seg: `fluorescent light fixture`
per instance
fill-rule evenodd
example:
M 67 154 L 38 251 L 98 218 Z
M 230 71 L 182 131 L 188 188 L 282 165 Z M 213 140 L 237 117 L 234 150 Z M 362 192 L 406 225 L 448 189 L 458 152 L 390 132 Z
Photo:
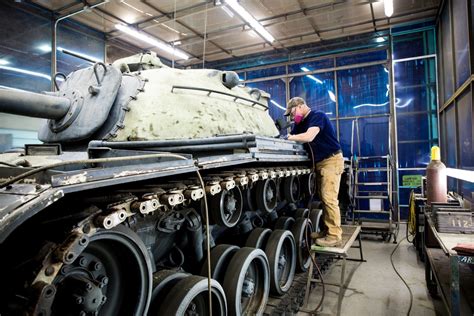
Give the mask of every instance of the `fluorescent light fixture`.
M 222 10 L 231 18 L 235 17 L 234 16 L 233 12 L 230 10 L 225 6 L 221 6 Z
M 252 30 L 250 30 L 249 33 L 250 36 L 255 38 L 259 36 Z
M 328 90 L 328 92 L 330 99 L 334 102 L 336 102 L 336 98 L 334 93 L 332 91 Z
M 286 111 L 286 108 L 280 105 L 280 104 L 273 100 L 270 100 L 270 102 L 279 108 L 285 111 Z
M 51 52 L 51 45 L 47 44 L 43 44 L 37 47 L 41 52 L 46 53 Z
M 261 35 L 268 41 L 271 43 L 271 42 L 275 41 L 275 39 L 257 20 L 245 9 L 236 1 L 238 0 L 225 0 L 226 4 L 228 5 L 238 14 L 248 23 L 249 23 L 251 27 Z
M 176 49 L 169 45 L 156 39 L 141 32 L 139 32 L 128 27 L 120 24 L 116 24 L 115 27 L 119 30 L 131 36 L 144 42 L 154 46 L 169 53 L 185 60 L 186 60 L 190 57 L 180 50 Z
M 378 43 L 386 42 L 384 41 L 386 40 L 382 37 L 378 37 L 374 40 Z
M 322 82 L 321 80 L 317 78 L 312 75 L 307 75 L 305 76 L 315 81 L 319 84 L 323 84 L 323 80 Z M 309 72 L 310 70 L 308 68 L 304 67 L 301 67 L 299 68 L 305 72 Z
M 393 0 L 384 0 L 384 10 L 385 14 L 387 17 L 391 17 L 393 15 L 394 11 L 393 4 Z
M 68 54 L 73 56 L 87 61 L 93 63 L 98 62 L 102 62 L 104 61 L 95 57 L 78 52 L 70 49 L 66 49 L 62 47 L 57 47 L 57 50 L 63 53 Z
M 0 66 L 0 69 L 8 70 L 9 71 L 16 72 L 20 73 L 34 76 L 44 78 L 50 80 L 51 80 L 51 76 L 50 75 L 32 71 L 27 70 L 19 68 L 13 67 L 4 66 Z
M 4 59 L 0 59 L 0 65 L 6 65 L 10 63 L 8 61 Z
M 455 178 L 461 180 L 469 182 L 474 183 L 474 171 L 470 170 L 458 169 L 450 168 L 446 168 L 446 172 L 447 176 Z

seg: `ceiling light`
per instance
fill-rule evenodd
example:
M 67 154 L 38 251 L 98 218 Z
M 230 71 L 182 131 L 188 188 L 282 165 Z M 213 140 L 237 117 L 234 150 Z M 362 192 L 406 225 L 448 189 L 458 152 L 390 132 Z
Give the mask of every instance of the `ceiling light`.
M 144 42 L 154 46 L 180 58 L 186 60 L 190 57 L 182 51 L 176 49 L 169 45 L 143 33 L 132 29 L 126 26 L 120 24 L 116 24 L 115 27 L 121 31 L 131 36 Z
M 315 81 L 319 84 L 323 84 L 323 81 L 322 81 L 314 76 L 312 75 L 307 75 L 305 76 Z M 309 72 L 310 70 L 308 68 L 304 67 L 301 67 L 299 68 L 305 72 Z
M 221 6 L 222 10 L 230 17 L 233 18 L 234 16 L 233 12 L 230 10 L 225 6 Z
M 336 97 L 334 93 L 332 91 L 328 90 L 328 92 L 330 99 L 334 102 L 336 102 Z
M 286 108 L 280 105 L 280 104 L 273 100 L 270 100 L 270 102 L 279 108 L 285 111 L 286 111 Z
M 384 10 L 385 14 L 387 17 L 391 17 L 394 11 L 393 4 L 393 0 L 384 0 Z
M 51 46 L 48 44 L 43 44 L 37 47 L 41 52 L 46 53 L 51 52 Z
M 374 40 L 378 43 L 385 42 L 385 39 L 382 37 L 378 37 Z
M 257 35 L 252 29 L 249 33 L 250 36 L 255 38 L 259 36 Z
M 250 26 L 268 41 L 271 43 L 271 42 L 275 41 L 275 39 L 257 20 L 245 9 L 239 4 L 238 4 L 237 0 L 226 0 L 226 4 L 228 5 L 238 14 L 248 23 L 250 24 Z
M 23 69 L 12 67 L 4 66 L 0 66 L 0 69 L 21 73 L 38 77 L 41 77 L 46 79 L 51 80 L 51 76 L 47 74 L 36 72 L 31 71 Z
M 6 65 L 10 63 L 8 61 L 4 59 L 0 59 L 0 65 Z
M 473 183 L 474 181 L 474 171 L 470 170 L 461 169 L 447 168 L 446 167 L 446 172 L 447 176 L 455 178 L 461 180 Z
M 178 40 L 174 42 L 173 41 L 173 45 L 176 45 L 174 46 L 179 45 L 180 45 L 183 43 L 179 40 Z

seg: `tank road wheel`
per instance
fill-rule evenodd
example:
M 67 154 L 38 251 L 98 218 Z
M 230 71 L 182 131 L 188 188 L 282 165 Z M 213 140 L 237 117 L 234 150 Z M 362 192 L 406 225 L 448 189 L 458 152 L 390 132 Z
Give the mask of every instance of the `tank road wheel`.
M 163 306 L 164 298 L 176 284 L 176 283 L 190 275 L 188 274 L 171 270 L 162 270 L 153 274 L 153 291 L 152 291 L 150 307 L 147 315 L 158 315 Z
M 220 283 L 223 283 L 225 273 L 228 266 L 234 254 L 239 250 L 239 246 L 225 244 L 221 244 L 214 247 L 211 251 L 211 278 L 216 280 Z M 200 275 L 204 277 L 208 277 L 208 263 L 207 258 L 202 267 Z
M 164 298 L 165 303 L 163 310 L 160 310 L 159 313 L 153 315 L 175 315 L 182 316 L 187 315 L 192 316 L 196 316 L 200 315 L 205 316 L 211 315 L 209 307 L 208 290 L 208 279 L 204 277 L 192 275 L 185 278 L 179 281 Z M 215 280 L 211 280 L 212 304 L 212 315 L 221 316 L 222 315 L 227 315 L 227 303 L 224 291 L 221 285 Z M 151 316 L 150 312 L 148 315 Z
M 123 226 L 118 226 L 110 230 L 100 230 L 89 238 L 89 243 L 71 264 L 63 265 L 53 282 L 56 287 L 56 294 L 51 309 L 53 315 L 142 315 L 147 310 L 151 295 L 151 263 L 145 245 L 134 232 Z
M 295 213 L 294 216 L 295 219 L 300 218 L 306 218 L 308 217 L 309 209 L 305 208 L 298 208 Z
M 245 244 L 245 247 L 251 247 L 259 249 L 264 249 L 269 238 L 272 232 L 271 229 L 267 228 L 262 228 L 258 227 L 260 228 L 255 228 L 249 235 Z
M 277 190 L 275 181 L 272 179 L 264 179 L 266 180 L 261 180 L 257 182 L 256 189 L 256 199 L 257 205 L 260 210 L 270 214 L 274 210 L 277 205 Z
M 236 225 L 240 219 L 242 214 L 243 202 L 242 194 L 240 188 L 237 186 L 230 190 L 222 190 L 219 194 L 209 197 L 210 213 L 210 222 L 226 227 L 230 228 Z
M 244 211 L 252 211 L 252 212 L 257 210 L 257 208 L 255 200 L 255 190 L 254 188 L 250 188 L 250 186 L 246 186 L 248 187 L 242 192 L 243 198 L 243 205 Z
M 291 286 L 295 275 L 296 261 L 296 247 L 294 238 L 291 232 L 287 230 L 275 230 L 271 235 L 266 246 L 265 251 L 269 261 L 270 267 L 270 290 L 272 294 L 280 296 L 287 292 Z
M 304 218 L 298 218 L 295 222 L 291 230 L 295 239 L 296 243 L 297 255 L 297 270 L 302 272 L 306 271 L 310 264 L 311 258 L 309 254 L 309 248 L 311 244 L 311 238 L 312 226 L 311 222 Z
M 314 172 L 311 172 L 311 173 L 304 175 L 302 179 L 302 193 L 303 193 L 308 196 L 309 196 L 314 192 L 315 188 L 315 178 L 316 176 Z
M 320 232 L 320 225 L 322 214 L 322 209 L 312 209 L 309 217 L 311 221 L 313 227 L 313 231 L 316 232 Z
M 283 217 L 279 217 L 275 224 L 274 229 L 277 230 L 275 229 L 289 230 L 295 222 L 295 220 L 293 217 L 281 216 Z
M 223 287 L 227 297 L 229 309 L 229 315 L 262 315 L 268 300 L 270 286 L 269 273 L 269 265 L 268 260 L 264 252 L 260 249 L 245 247 L 237 251 L 228 267 L 224 280 Z
M 300 182 L 298 177 L 296 176 L 291 176 L 284 178 L 283 185 L 283 195 L 286 201 L 290 203 L 295 203 L 299 200 L 300 194 Z

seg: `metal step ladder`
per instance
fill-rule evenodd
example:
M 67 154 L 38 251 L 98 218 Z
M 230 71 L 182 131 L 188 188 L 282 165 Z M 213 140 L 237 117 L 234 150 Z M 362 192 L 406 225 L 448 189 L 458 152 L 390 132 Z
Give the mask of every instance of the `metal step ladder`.
M 395 215 L 392 205 L 392 178 L 393 166 L 390 154 L 385 156 L 354 157 L 354 170 L 355 174 L 354 185 L 354 208 L 352 212 L 352 224 L 358 223 L 362 228 L 362 232 L 367 233 L 380 233 L 385 240 L 389 240 L 392 236 L 396 239 L 394 232 L 396 228 L 394 220 Z

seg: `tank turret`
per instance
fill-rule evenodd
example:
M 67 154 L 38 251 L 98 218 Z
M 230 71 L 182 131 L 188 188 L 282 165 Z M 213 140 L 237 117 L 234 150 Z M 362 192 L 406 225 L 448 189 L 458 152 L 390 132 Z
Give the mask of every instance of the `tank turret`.
M 185 70 L 170 68 L 162 64 L 153 52 L 133 56 L 118 60 L 112 65 L 97 63 L 92 67 L 76 71 L 64 78 L 58 92 L 46 95 L 28 92 L 5 90 L 0 90 L 0 111 L 10 113 L 49 119 L 39 132 L 39 139 L 46 143 L 85 144 L 90 140 L 125 141 L 146 140 L 184 139 L 246 133 L 272 137 L 279 134 L 268 113 L 268 94 L 262 91 L 239 86 L 238 76 L 235 72 L 204 69 Z M 54 81 L 61 79 L 57 74 Z

